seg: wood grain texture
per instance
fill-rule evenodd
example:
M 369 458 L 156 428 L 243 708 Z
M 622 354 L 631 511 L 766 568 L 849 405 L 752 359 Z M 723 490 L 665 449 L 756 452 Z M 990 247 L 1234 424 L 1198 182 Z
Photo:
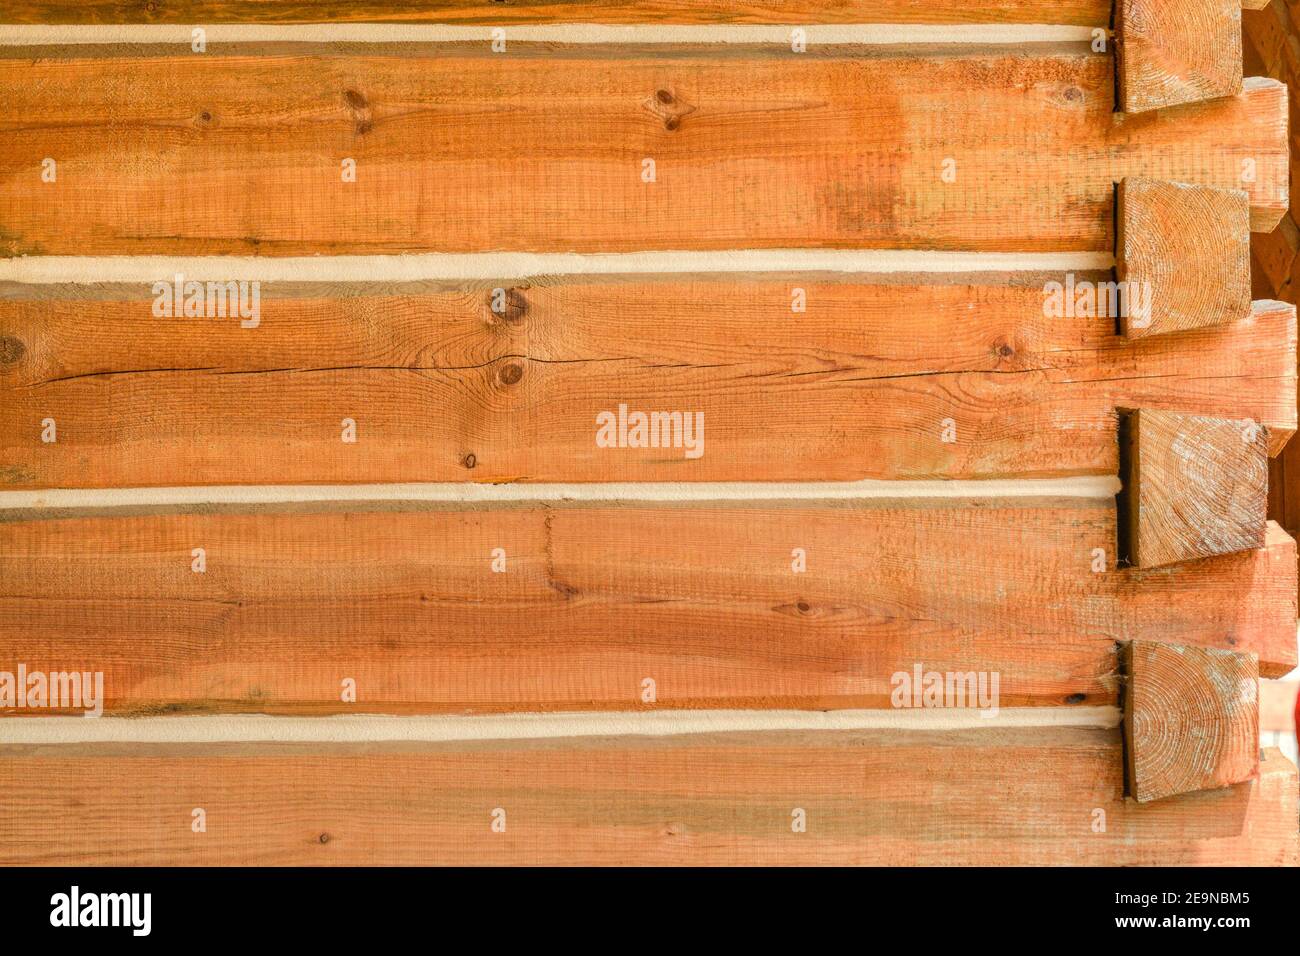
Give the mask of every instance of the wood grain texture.
M 1251 311 L 1249 201 L 1245 192 L 1142 179 L 1125 179 L 1118 187 L 1118 229 L 1117 274 L 1130 295 L 1130 306 L 1121 317 L 1121 328 L 1129 338 L 1227 323 L 1247 318 Z
M 1248 322 L 1132 342 L 1116 335 L 1111 315 L 1047 313 L 1048 282 L 1079 289 L 1113 281 L 1112 275 L 857 276 L 825 274 L 547 277 L 527 281 L 405 286 L 263 286 L 259 326 L 245 330 L 237 318 L 156 318 L 148 287 L 0 287 L 0 485 L 9 488 L 404 481 L 814 480 L 1117 474 L 1116 407 L 1172 408 L 1225 417 L 1251 416 L 1286 434 L 1296 427 L 1296 320 L 1294 306 L 1259 302 Z M 640 409 L 704 414 L 703 454 L 690 459 L 683 448 L 597 447 L 597 415 Z M 341 442 L 343 418 L 357 421 L 357 443 Z M 803 289 L 806 311 L 792 313 L 793 289 Z M 56 422 L 55 443 L 42 441 L 45 419 Z M 497 287 L 504 312 L 492 311 Z
M 999 671 L 1001 706 L 1113 704 L 1118 700 L 1116 641 L 1149 638 L 1259 654 L 1264 674 L 1278 676 L 1296 666 L 1295 541 L 1273 527 L 1267 548 L 1154 571 L 1115 568 L 1115 510 L 1106 501 L 1000 502 L 975 499 L 967 502 L 528 506 L 327 512 L 179 513 L 10 520 L 0 524 L 0 645 L 32 672 L 102 671 L 109 712 L 429 713 L 645 709 L 642 680 L 656 681 L 656 708 L 888 708 L 895 672 Z M 341 681 L 357 680 L 358 703 L 341 703 Z M 193 548 L 205 549 L 206 572 L 192 572 Z M 495 548 L 504 550 L 505 572 L 491 570 Z M 794 572 L 794 549 L 803 549 L 807 571 Z
M 1241 0 L 1117 0 L 1115 21 L 1121 109 L 1135 113 L 1219 97 L 1235 96 L 1241 92 L 1243 74 Z
M 1293 3 L 1279 3 L 1258 11 L 1243 10 L 1243 41 L 1246 72 L 1251 75 L 1269 75 L 1293 84 L 1300 81 L 1300 32 L 1296 28 L 1297 6 Z M 1252 234 L 1252 283 L 1256 297 L 1294 301 L 1300 286 L 1300 230 L 1293 214 L 1287 213 L 1273 233 Z M 1300 444 L 1290 445 L 1270 462 L 1269 495 L 1269 517 L 1287 528 L 1300 527 Z M 1295 173 L 1299 165 L 1292 159 L 1293 181 L 1300 189 L 1300 174 Z
M 1123 430 L 1126 453 L 1123 510 L 1127 528 L 1129 556 L 1136 567 L 1151 567 L 1263 546 L 1267 511 L 1267 431 L 1249 420 L 1230 420 L 1143 409 L 1127 414 Z
M 1124 667 L 1124 725 L 1128 791 L 1140 803 L 1196 791 L 1221 788 L 1254 778 L 1259 768 L 1259 680 L 1257 660 L 1250 654 L 1137 640 L 1125 646 L 1122 656 Z
M 339 49 L 311 44 L 212 48 L 202 56 L 165 47 L 22 48 L 0 60 L 0 205 L 0 252 L 7 254 L 287 254 L 492 250 L 577 251 L 831 247 L 1112 252 L 1115 181 L 1142 176 L 1247 190 L 1255 229 L 1272 229 L 1287 205 L 1286 87 L 1272 80 L 1251 80 L 1241 96 L 1136 116 L 1116 116 L 1111 59 L 1079 45 L 971 50 L 826 47 L 795 55 L 765 47 L 514 45 L 508 55 L 451 43 Z M 40 180 L 45 157 L 57 161 L 57 182 Z M 343 159 L 356 159 L 356 182 L 342 182 Z M 655 182 L 643 182 L 644 159 L 655 161 Z M 1242 183 L 1245 160 L 1254 162 L 1255 180 Z
M 320 0 L 159 0 L 147 4 L 132 0 L 12 0 L 2 19 L 6 23 L 62 24 L 73 23 L 306 23 L 339 22 L 428 22 L 449 24 L 576 23 L 783 23 L 798 25 L 826 23 L 1009 23 L 1108 26 L 1110 0 L 982 0 L 952 4 L 943 0 L 717 0 L 427 0 Z
M 1119 730 L 1041 729 L 947 733 L 734 734 L 653 739 L 594 738 L 572 741 L 342 747 L 323 745 L 220 745 L 148 748 L 0 747 L 0 862 L 6 865 L 271 864 L 692 864 L 1061 865 L 1296 865 L 1296 769 L 1274 749 L 1267 753 L 1255 781 L 1144 805 L 1124 799 Z M 206 810 L 206 833 L 190 831 L 194 807 Z M 791 832 L 794 809 L 805 810 L 807 832 Z M 492 813 L 505 811 L 505 832 L 492 832 Z M 1099 809 L 1105 813 L 1105 832 L 1093 832 Z

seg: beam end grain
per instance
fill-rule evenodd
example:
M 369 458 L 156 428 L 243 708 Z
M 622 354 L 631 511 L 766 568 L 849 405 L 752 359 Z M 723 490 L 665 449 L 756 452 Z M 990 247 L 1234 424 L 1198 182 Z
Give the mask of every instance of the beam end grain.
M 1117 189 L 1117 273 L 1127 293 L 1127 307 L 1121 309 L 1121 327 L 1128 338 L 1224 324 L 1251 316 L 1250 238 L 1250 208 L 1248 195 L 1243 191 L 1139 178 L 1125 178 Z
M 1264 547 L 1266 540 L 1268 429 L 1254 422 L 1204 417 L 1151 409 L 1124 412 L 1121 427 L 1121 457 L 1124 488 L 1121 498 L 1129 561 L 1136 567 L 1147 568 Z
M 1141 803 L 1181 794 L 1224 787 L 1254 779 L 1259 770 L 1258 697 L 1258 663 L 1256 655 L 1136 640 L 1123 648 L 1125 753 L 1128 794 Z
M 1240 0 L 1119 0 L 1116 13 L 1117 63 L 1121 110 L 1136 113 L 1185 103 L 1238 95 L 1242 90 L 1243 72 Z

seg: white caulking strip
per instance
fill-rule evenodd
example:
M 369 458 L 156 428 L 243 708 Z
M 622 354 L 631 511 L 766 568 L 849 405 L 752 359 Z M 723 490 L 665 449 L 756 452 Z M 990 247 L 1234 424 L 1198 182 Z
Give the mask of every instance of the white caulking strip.
M 58 283 L 153 282 L 171 279 L 177 272 L 198 281 L 386 282 L 525 278 L 542 275 L 677 274 L 757 272 L 845 272 L 849 273 L 1062 271 L 1108 269 L 1116 264 L 1113 255 L 1101 253 L 991 253 L 876 250 L 771 249 L 767 250 L 663 251 L 615 254 L 539 253 L 408 254 L 404 255 L 288 257 L 163 257 L 159 256 L 79 257 L 58 256 L 0 259 L 0 281 L 40 284 Z
M 959 25 L 951 24 L 921 25 L 873 24 L 851 25 L 652 25 L 555 24 L 543 25 L 337 24 L 287 25 L 21 25 L 0 26 L 0 45 L 11 46 L 51 44 L 191 44 L 193 26 L 203 26 L 207 43 L 288 42 L 409 43 L 490 42 L 496 29 L 505 30 L 506 43 L 616 44 L 791 44 L 791 30 L 802 29 L 808 45 L 976 44 L 993 45 L 1091 41 L 1093 28 L 1080 26 L 1020 24 Z
M 1075 727 L 1114 728 L 1122 718 L 1116 706 L 1089 707 L 1032 707 L 1004 708 L 988 719 L 975 709 L 950 708 L 817 711 L 747 711 L 743 710 L 567 713 L 472 716 L 408 716 L 350 715 L 327 717 L 288 717 L 249 715 L 130 718 L 43 717 L 0 719 L 0 744 L 27 745 L 98 743 L 196 743 L 265 742 L 296 743 L 437 742 L 519 740 L 612 736 L 657 736 L 780 731 L 924 730 L 939 731 L 1023 727 Z
M 225 504 L 244 505 L 319 502 L 437 502 L 460 503 L 586 501 L 670 502 L 893 499 L 1001 498 L 1058 498 L 1107 499 L 1117 494 L 1122 485 L 1116 476 L 1082 476 L 1073 478 L 1008 480 L 868 480 L 852 482 L 710 482 L 554 484 L 416 483 L 325 485 L 253 485 L 94 489 L 54 489 L 0 492 L 0 510 Z

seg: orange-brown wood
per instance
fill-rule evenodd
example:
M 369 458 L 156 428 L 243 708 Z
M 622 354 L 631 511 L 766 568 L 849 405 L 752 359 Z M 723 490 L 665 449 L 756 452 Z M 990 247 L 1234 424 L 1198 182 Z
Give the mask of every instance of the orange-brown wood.
M 1296 715 L 1297 692 L 1300 687 L 1300 681 L 1292 680 L 1269 680 L 1265 679 L 1260 681 L 1260 698 L 1259 711 L 1260 731 L 1265 732 L 1296 732 Z
M 1141 640 L 1126 644 L 1121 657 L 1124 671 L 1124 725 L 1128 792 L 1141 803 L 1195 791 L 1220 788 L 1254 778 L 1259 767 L 1259 680 L 1257 659 L 1251 654 Z
M 1275 3 L 1260 11 L 1243 10 L 1243 37 L 1246 72 L 1252 75 L 1270 75 L 1293 84 L 1300 81 L 1300 57 L 1296 53 L 1300 39 L 1295 20 L 1300 10 L 1295 3 Z M 1287 214 L 1273 233 L 1252 234 L 1252 280 L 1256 297 L 1294 301 L 1300 286 L 1300 230 L 1293 215 Z M 1290 445 L 1270 462 L 1269 497 L 1269 517 L 1287 528 L 1300 528 L 1300 445 Z M 1293 157 L 1293 189 L 1300 189 L 1300 175 Z
M 1141 406 L 1256 419 L 1285 434 L 1296 426 L 1296 320 L 1293 306 L 1257 302 L 1251 321 L 1132 342 L 1116 336 L 1114 316 L 1083 308 L 1082 289 L 1114 283 L 1105 273 L 961 276 L 852 276 L 820 274 L 562 278 L 398 287 L 262 285 L 259 325 L 244 329 L 239 318 L 155 318 L 150 288 L 0 286 L 0 485 L 11 488 L 187 484 L 431 481 L 792 480 L 1117 474 L 1116 407 Z M 684 430 L 679 447 L 599 447 L 598 415 L 617 415 L 622 404 L 631 412 L 678 411 L 704 417 L 702 454 L 688 457 Z M 343 442 L 343 419 L 356 421 L 356 443 Z M 792 311 L 799 289 L 805 311 Z
M 1109 0 L 979 0 L 972 2 L 897 0 L 508 0 L 318 0 L 161 0 L 147 4 L 132 0 L 10 0 L 3 18 L 5 23 L 269 23 L 414 22 L 491 25 L 517 23 L 785 23 L 799 25 L 825 23 L 1009 23 L 1107 26 L 1111 7 Z
M 1130 560 L 1137 567 L 1152 567 L 1263 546 L 1267 518 L 1268 438 L 1266 430 L 1253 421 L 1212 418 L 1144 408 L 1126 416 L 1122 431 L 1125 449 L 1124 488 L 1121 504 L 1128 537 L 1127 548 Z
M 1255 229 L 1272 229 L 1287 206 L 1286 87 L 1272 80 L 1251 80 L 1241 96 L 1143 115 L 1115 117 L 1112 63 L 1083 44 L 1039 48 L 912 50 L 848 46 L 815 47 L 800 55 L 779 48 L 516 44 L 501 56 L 483 44 L 371 45 L 362 50 L 297 44 L 214 48 L 201 55 L 171 47 L 18 48 L 0 60 L 0 206 L 0 251 L 7 255 L 183 253 L 291 254 L 519 249 L 561 251 L 823 247 L 1110 251 L 1114 249 L 1114 182 L 1137 175 L 1247 191 Z M 56 160 L 57 179 L 44 183 L 45 158 Z M 355 182 L 346 181 L 345 159 L 356 160 Z
M 1242 86 L 1242 0 L 1117 0 L 1115 21 L 1121 108 L 1134 113 L 1213 98 L 1238 95 Z
M 1001 501 L 929 502 L 514 505 L 309 513 L 148 514 L 0 522 L 0 641 L 9 659 L 41 672 L 102 671 L 108 712 L 131 714 L 230 711 L 314 714 L 646 709 L 643 680 L 655 681 L 655 708 L 888 708 L 898 672 L 997 672 L 1001 707 L 1118 702 L 1116 641 L 1149 638 L 1259 654 L 1264 674 L 1281 675 L 1296 665 L 1296 543 L 1274 527 L 1267 548 L 1155 571 L 1116 570 L 1114 505 L 1103 500 Z M 357 702 L 341 701 L 345 678 L 356 680 Z M 194 572 L 195 548 L 203 549 L 204 572 Z
M 1257 781 L 1143 805 L 1124 799 L 1119 730 L 1040 728 L 936 733 L 777 733 L 410 745 L 193 745 L 177 747 L 0 747 L 0 863 L 7 865 L 270 864 L 836 864 L 949 865 L 953 864 L 1296 865 L 1296 769 L 1275 750 L 1267 752 Z M 194 807 L 206 811 L 206 833 L 192 832 Z M 793 832 L 800 809 L 806 832 Z
M 1123 331 L 1130 338 L 1245 320 L 1251 313 L 1249 202 L 1245 191 L 1217 189 L 1155 180 L 1127 179 L 1118 186 L 1118 221 L 1117 272 L 1129 301 L 1120 318 Z

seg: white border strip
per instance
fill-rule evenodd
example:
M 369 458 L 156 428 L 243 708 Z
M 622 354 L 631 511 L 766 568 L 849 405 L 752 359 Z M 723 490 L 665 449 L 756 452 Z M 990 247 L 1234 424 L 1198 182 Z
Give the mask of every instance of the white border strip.
M 534 253 L 411 254 L 407 255 L 284 257 L 179 257 L 145 256 L 83 257 L 58 256 L 0 259 L 0 281 L 39 284 L 125 282 L 152 283 L 179 273 L 196 280 L 383 282 L 527 278 L 542 275 L 593 275 L 761 272 L 847 272 L 851 273 L 1061 271 L 1107 269 L 1114 266 L 1114 256 L 1107 253 L 992 253 L 872 250 L 767 249 L 710 251 L 660 251 L 616 254 Z
M 494 29 L 504 29 L 507 43 L 628 44 L 790 44 L 792 29 L 802 29 L 809 45 L 971 44 L 992 45 L 1089 41 L 1092 37 L 1092 27 L 1025 24 L 962 25 L 958 24 L 912 25 L 881 24 L 859 25 L 652 25 L 558 24 L 536 25 L 458 25 L 391 23 L 363 24 L 334 23 L 290 25 L 249 24 L 141 25 L 60 25 L 0 26 L 0 46 L 21 46 L 51 44 L 191 44 L 193 26 L 203 26 L 208 43 L 289 42 L 408 43 L 491 42 Z
M 30 745 L 112 743 L 166 744 L 275 742 L 286 743 L 459 742 L 621 736 L 664 736 L 747 732 L 889 730 L 943 731 L 1017 727 L 1075 727 L 1114 728 L 1122 719 L 1117 706 L 1088 707 L 1024 707 L 1003 709 L 987 719 L 976 709 L 902 709 L 815 711 L 755 711 L 733 710 L 525 714 L 478 716 L 378 716 L 286 717 L 251 715 L 87 719 L 80 717 L 8 718 L 0 720 L 0 745 Z
M 737 482 L 609 483 L 569 484 L 406 483 L 341 485 L 255 485 L 90 489 L 55 489 L 0 492 L 0 510 L 63 508 L 68 509 L 225 504 L 240 505 L 322 502 L 426 502 L 464 503 L 541 502 L 675 502 L 898 499 L 1009 498 L 1060 498 L 1105 499 L 1115 496 L 1122 486 L 1115 476 L 1082 476 L 1056 479 L 918 480 L 789 483 Z

